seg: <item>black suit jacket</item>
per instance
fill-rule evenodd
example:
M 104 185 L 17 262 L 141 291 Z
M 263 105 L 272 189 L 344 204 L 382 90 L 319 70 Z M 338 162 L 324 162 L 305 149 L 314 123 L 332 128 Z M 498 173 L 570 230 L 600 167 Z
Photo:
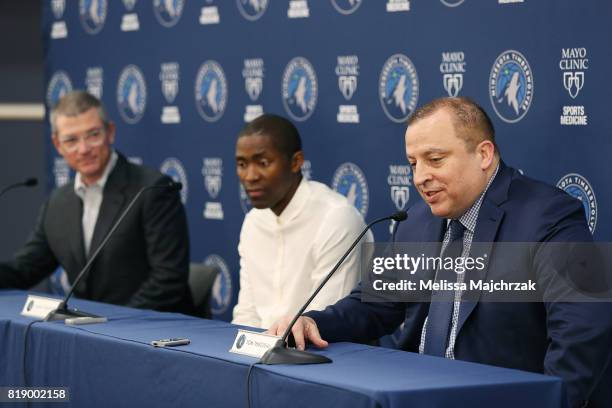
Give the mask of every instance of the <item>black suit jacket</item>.
M 78 297 L 99 301 L 136 307 L 170 311 L 191 312 L 192 303 L 188 288 L 189 246 L 186 216 L 178 194 L 167 189 L 153 189 L 144 192 L 101 252 L 88 273 L 74 291 Z M 0 287 L 28 288 L 50 275 L 60 264 L 65 270 L 71 283 L 87 261 L 84 249 L 82 227 L 82 201 L 76 194 L 72 182 L 53 191 L 49 199 L 42 207 L 35 230 L 25 246 L 17 253 L 12 263 L 0 265 Z M 167 183 L 172 180 L 157 171 L 130 163 L 120 153 L 118 159 L 105 184 L 102 202 L 93 235 L 89 254 L 93 254 L 113 225 L 129 203 L 141 188 L 158 183 Z

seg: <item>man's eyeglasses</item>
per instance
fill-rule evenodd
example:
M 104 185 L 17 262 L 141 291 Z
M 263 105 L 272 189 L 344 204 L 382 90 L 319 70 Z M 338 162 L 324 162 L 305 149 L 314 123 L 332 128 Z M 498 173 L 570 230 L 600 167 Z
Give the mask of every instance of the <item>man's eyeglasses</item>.
M 92 147 L 96 147 L 102 145 L 104 141 L 105 137 L 105 128 L 95 128 L 90 130 L 80 137 L 75 135 L 68 136 L 59 139 L 60 145 L 68 152 L 73 152 L 77 150 L 81 139 L 84 141 L 87 146 Z

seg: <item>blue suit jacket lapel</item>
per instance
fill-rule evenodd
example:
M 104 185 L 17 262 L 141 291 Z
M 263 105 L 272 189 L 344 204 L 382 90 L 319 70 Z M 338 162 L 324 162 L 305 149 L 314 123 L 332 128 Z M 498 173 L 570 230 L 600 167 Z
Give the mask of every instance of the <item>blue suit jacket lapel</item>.
M 507 200 L 508 191 L 512 178 L 513 170 L 509 168 L 502 162 L 500 162 L 500 167 L 496 177 L 486 194 L 484 198 L 480 209 L 472 246 L 470 256 L 474 258 L 483 256 L 487 254 L 484 268 L 478 272 L 478 270 L 470 271 L 466 277 L 466 281 L 473 280 L 485 280 L 488 272 L 489 262 L 492 247 L 505 214 L 500 205 Z M 473 299 L 462 301 L 457 326 L 457 335 L 459 335 L 461 329 L 464 324 L 477 305 L 480 295 L 478 293 Z

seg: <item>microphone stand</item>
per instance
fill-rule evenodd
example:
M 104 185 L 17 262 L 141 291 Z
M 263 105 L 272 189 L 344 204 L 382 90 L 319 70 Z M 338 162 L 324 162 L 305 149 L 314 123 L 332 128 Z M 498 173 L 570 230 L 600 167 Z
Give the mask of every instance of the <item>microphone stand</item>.
M 140 196 L 147 190 L 158 188 L 170 188 L 179 191 L 183 188 L 181 183 L 170 182 L 166 184 L 157 184 L 144 187 L 139 190 L 132 200 L 92 255 L 90 256 L 88 261 L 77 276 L 70 289 L 62 301 L 58 306 L 56 310 L 52 311 L 46 316 L 45 321 L 64 320 L 73 317 L 100 317 L 93 314 L 75 309 L 68 309 L 68 302 L 78 284 L 89 270 L 91 266 L 107 243 L 112 236 L 115 230 L 119 227 L 123 220 L 137 201 Z
M 303 314 L 305 310 L 324 286 L 337 270 L 368 230 L 374 225 L 383 221 L 392 219 L 399 223 L 407 218 L 406 211 L 400 211 L 390 216 L 377 219 L 368 224 L 324 279 L 314 292 L 296 314 L 282 336 L 262 357 L 259 363 L 268 365 L 283 364 L 310 364 L 331 363 L 332 360 L 324 356 L 300 350 L 287 348 L 286 341 L 294 325 L 299 317 Z

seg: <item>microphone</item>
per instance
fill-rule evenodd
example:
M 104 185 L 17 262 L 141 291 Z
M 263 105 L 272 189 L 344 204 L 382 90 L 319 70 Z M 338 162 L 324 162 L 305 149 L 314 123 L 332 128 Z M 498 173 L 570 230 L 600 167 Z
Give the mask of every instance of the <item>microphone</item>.
M 288 349 L 286 346 L 286 341 L 293 327 L 297 320 L 304 312 L 308 306 L 337 270 L 368 230 L 375 224 L 388 220 L 393 220 L 399 223 L 407 218 L 407 211 L 399 211 L 391 215 L 377 219 L 367 225 L 321 283 L 296 314 L 282 336 L 262 357 L 259 363 L 268 365 L 281 364 L 309 364 L 330 363 L 332 360 L 324 356 L 295 349 Z
M 7 192 L 13 189 L 21 187 L 31 187 L 35 186 L 39 183 L 38 182 L 37 178 L 28 178 L 26 180 L 9 185 L 1 190 L 0 192 L 0 196 L 4 195 Z
M 44 321 L 63 320 L 72 317 L 91 317 L 95 318 L 99 316 L 75 309 L 68 309 L 68 302 L 78 284 L 87 273 L 91 266 L 123 220 L 130 211 L 141 195 L 146 191 L 153 189 L 168 189 L 171 191 L 179 191 L 183 188 L 181 183 L 172 181 L 168 183 L 151 185 L 141 188 L 133 198 L 107 234 L 94 253 L 90 257 L 86 264 L 79 273 L 73 283 L 70 289 L 56 309 L 48 314 Z

